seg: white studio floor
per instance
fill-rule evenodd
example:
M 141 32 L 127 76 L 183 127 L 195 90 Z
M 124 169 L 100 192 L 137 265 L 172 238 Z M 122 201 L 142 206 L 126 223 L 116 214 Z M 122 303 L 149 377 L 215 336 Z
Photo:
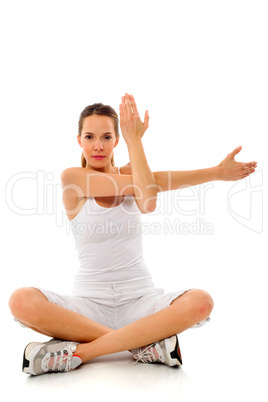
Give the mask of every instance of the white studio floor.
M 22 357 L 24 348 L 29 342 L 47 340 L 45 336 L 34 333 L 30 330 L 20 327 L 7 315 L 8 325 L 11 330 L 8 345 L 13 345 L 11 351 L 3 350 L 5 364 L 1 367 L 2 393 L 21 400 L 33 401 L 57 400 L 72 401 L 76 398 L 84 398 L 101 401 L 111 400 L 146 400 L 150 399 L 158 401 L 170 398 L 180 401 L 226 401 L 231 402 L 255 400 L 259 402 L 266 401 L 268 396 L 266 384 L 267 368 L 265 363 L 267 350 L 263 350 L 264 340 L 264 331 L 254 329 L 248 324 L 244 327 L 230 333 L 230 327 L 222 324 L 216 316 L 202 328 L 188 330 L 179 336 L 183 362 L 182 368 L 172 368 L 162 365 L 154 365 L 138 363 L 134 366 L 134 361 L 129 351 L 97 358 L 73 371 L 68 373 L 54 373 L 38 376 L 28 376 L 21 372 Z

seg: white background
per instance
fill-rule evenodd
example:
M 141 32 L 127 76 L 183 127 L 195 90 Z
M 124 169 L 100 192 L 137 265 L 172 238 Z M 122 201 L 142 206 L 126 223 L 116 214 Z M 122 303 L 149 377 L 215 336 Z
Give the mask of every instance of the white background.
M 87 395 L 89 399 L 116 396 L 119 401 L 130 395 L 136 399 L 175 397 L 182 400 L 226 400 L 233 401 L 254 399 L 266 402 L 267 352 L 267 303 L 266 268 L 267 226 L 265 222 L 265 175 L 267 129 L 268 57 L 267 1 L 139 1 L 23 1 L 2 1 L 0 13 L 1 47 L 1 173 L 2 196 L 1 309 L 1 344 L 2 350 L 1 377 L 10 395 L 30 400 L 55 397 L 65 399 Z M 257 171 L 251 178 L 237 182 L 215 182 L 181 191 L 159 194 L 158 212 L 142 217 L 151 229 L 156 222 L 162 229 L 157 233 L 144 233 L 144 256 L 157 286 L 164 287 L 167 291 L 193 287 L 205 289 L 212 295 L 215 304 L 211 323 L 200 329 L 187 331 L 180 335 L 184 364 L 183 369 L 178 371 L 159 366 L 132 365 L 131 356 L 122 354 L 99 359 L 72 373 L 29 378 L 20 372 L 23 349 L 27 343 L 46 338 L 15 325 L 7 306 L 9 296 L 16 288 L 24 286 L 41 286 L 55 291 L 69 293 L 78 261 L 61 201 L 60 172 L 67 167 L 80 166 L 81 149 L 76 141 L 78 117 L 85 106 L 97 102 L 111 105 L 118 113 L 121 96 L 126 92 L 134 94 L 142 118 L 147 108 L 150 116 L 150 125 L 143 140 L 146 155 L 152 171 L 169 170 L 187 170 L 215 166 L 230 152 L 241 144 L 243 148 L 236 161 L 258 161 Z M 115 152 L 115 166 L 121 166 L 129 161 L 123 135 Z M 163 232 L 167 221 L 180 223 L 174 234 Z M 31 216 L 26 211 L 33 208 L 38 210 Z M 204 233 L 204 225 L 210 228 L 210 234 Z

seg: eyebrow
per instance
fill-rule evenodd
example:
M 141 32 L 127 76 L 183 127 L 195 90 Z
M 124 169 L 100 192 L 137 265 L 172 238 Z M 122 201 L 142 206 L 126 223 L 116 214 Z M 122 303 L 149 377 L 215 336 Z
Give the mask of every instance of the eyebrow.
M 111 132 L 107 132 L 103 133 L 103 135 L 110 134 L 114 134 Z M 92 135 L 93 134 L 94 136 L 94 133 L 88 132 L 83 133 L 86 134 L 91 134 Z

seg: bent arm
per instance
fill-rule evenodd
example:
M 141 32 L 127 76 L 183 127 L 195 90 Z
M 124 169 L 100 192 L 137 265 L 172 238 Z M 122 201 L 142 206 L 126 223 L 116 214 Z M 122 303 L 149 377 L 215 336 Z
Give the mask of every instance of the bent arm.
M 148 213 L 154 211 L 156 207 L 157 197 L 157 187 L 154 176 L 148 164 L 144 150 L 141 138 L 144 133 L 147 129 L 149 124 L 149 118 L 148 111 L 145 112 L 144 122 L 141 121 L 134 98 L 134 97 L 125 93 L 126 97 L 122 97 L 122 102 L 120 105 L 120 128 L 127 145 L 132 169 L 132 180 L 136 203 L 139 209 L 143 213 Z
M 125 174 L 114 174 L 98 172 L 85 168 L 76 167 L 65 169 L 61 174 L 61 179 L 63 192 L 72 192 L 75 197 L 79 199 L 86 197 L 103 197 L 129 195 L 135 196 L 137 192 L 142 198 L 142 186 L 133 185 L 133 176 L 129 172 Z M 191 186 L 215 180 L 220 180 L 217 167 L 205 169 L 186 171 L 162 171 L 152 172 L 152 176 L 154 177 L 152 194 L 147 193 L 148 199 L 150 195 L 155 196 L 155 188 L 160 192 L 178 189 L 184 187 Z M 136 175 L 142 179 L 145 190 L 149 183 L 143 175 L 136 171 Z M 148 179 L 152 180 L 150 174 Z M 122 168 L 119 170 L 124 173 Z
M 133 179 L 132 175 L 133 167 L 128 166 L 125 170 L 120 169 L 123 174 L 114 174 L 98 172 L 85 168 L 69 168 L 64 170 L 61 175 L 61 179 L 64 195 L 65 197 L 67 192 L 76 199 L 80 199 L 84 197 L 105 197 L 129 194 L 135 196 L 137 191 L 141 191 L 143 185 L 145 189 L 148 199 L 152 196 L 153 202 L 156 202 L 155 191 L 160 192 L 198 185 L 207 182 L 220 180 L 224 181 L 229 180 L 234 181 L 245 178 L 255 171 L 256 162 L 240 163 L 235 162 L 232 168 L 226 168 L 226 164 L 222 163 L 214 167 L 202 169 L 185 171 L 162 171 L 152 172 L 153 179 L 151 188 L 148 182 L 148 178 L 137 169 L 135 173 L 141 184 L 140 189 L 137 184 L 133 184 Z M 151 180 L 150 169 L 149 171 L 149 180 Z M 141 161 L 139 157 L 136 152 L 136 157 Z M 147 212 L 151 212 L 148 208 Z
M 69 193 L 73 197 L 79 199 L 86 197 L 105 197 L 121 195 L 135 194 L 132 184 L 132 176 L 121 174 L 113 174 L 94 171 L 86 168 L 78 167 L 66 168 L 61 174 L 61 181 L 63 194 Z
M 131 167 L 132 165 L 131 173 L 133 188 L 135 195 L 135 199 L 137 204 L 139 208 L 142 213 L 146 213 L 154 211 L 156 207 L 157 197 L 157 184 L 154 175 L 151 171 L 146 158 L 143 146 L 141 139 L 138 139 L 134 142 L 129 142 L 127 143 L 130 159 Z

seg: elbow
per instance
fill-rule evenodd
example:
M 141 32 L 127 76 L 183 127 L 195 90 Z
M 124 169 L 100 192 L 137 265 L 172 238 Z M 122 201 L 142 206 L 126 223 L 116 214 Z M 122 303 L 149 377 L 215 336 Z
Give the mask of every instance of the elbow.
M 157 204 L 157 200 L 155 199 L 156 200 L 147 199 L 143 204 L 141 208 L 139 208 L 142 214 L 146 214 L 151 213 L 155 211 Z
M 154 187 L 153 191 L 151 191 L 146 194 L 141 194 L 138 198 L 137 196 L 136 200 L 138 207 L 142 214 L 146 214 L 154 212 L 157 206 L 157 191 Z

